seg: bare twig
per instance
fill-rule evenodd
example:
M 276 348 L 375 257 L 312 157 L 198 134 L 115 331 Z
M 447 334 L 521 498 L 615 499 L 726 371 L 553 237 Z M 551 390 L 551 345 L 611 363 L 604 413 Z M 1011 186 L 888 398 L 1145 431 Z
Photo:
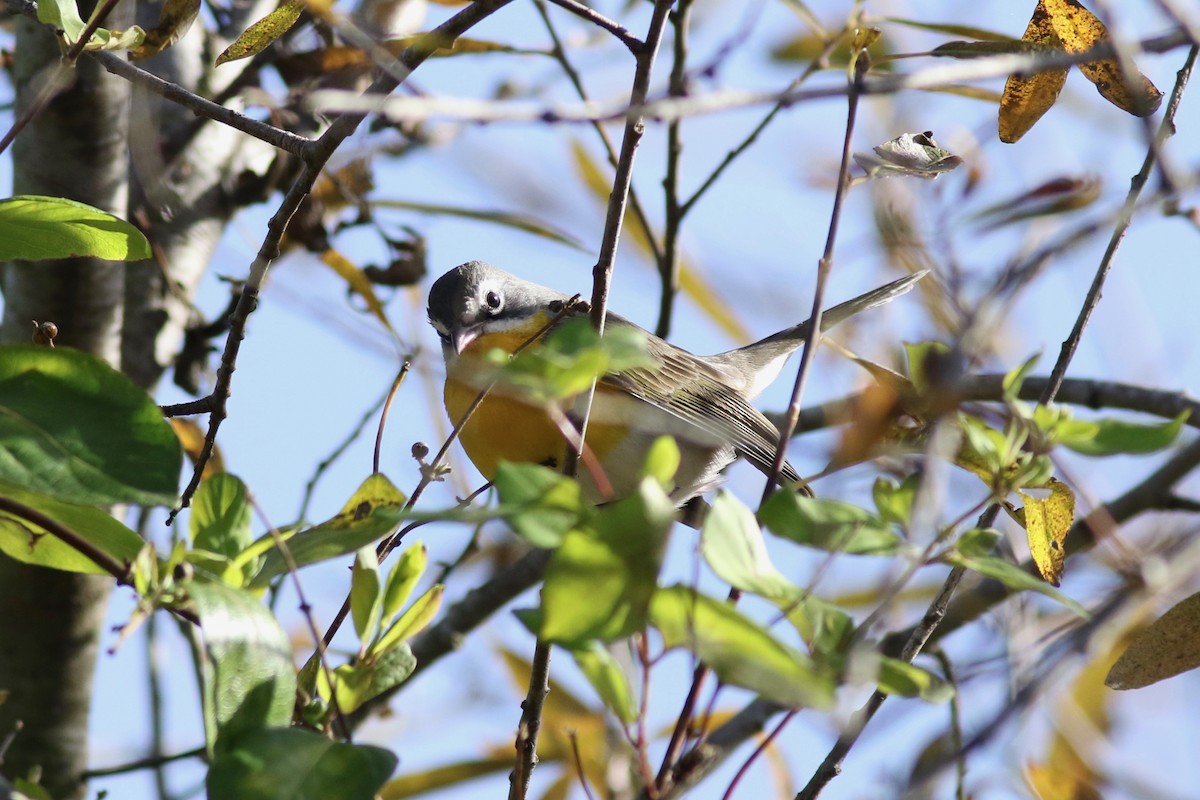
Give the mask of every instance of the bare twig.
M 556 5 L 610 33 L 615 37 L 634 55 L 638 56 L 645 45 L 624 27 L 577 0 L 547 0 Z
M 226 409 L 240 344 L 244 338 L 247 320 L 255 307 L 269 267 L 278 256 L 283 235 L 294 213 L 311 191 L 314 182 L 328 160 L 342 143 L 356 130 L 363 118 L 363 114 L 347 113 L 336 119 L 319 139 L 309 142 L 303 149 L 304 166 L 268 224 L 268 232 L 251 267 L 235 309 L 230 319 L 230 327 L 211 397 L 210 421 L 203 447 L 195 465 L 193 475 L 168 521 L 173 521 L 180 510 L 188 505 L 198 486 L 204 467 L 211 456 L 220 426 L 227 414 Z M 419 39 L 402 53 L 399 59 L 410 73 L 440 48 L 455 40 L 474 25 L 512 0 L 477 0 Z M 368 91 L 386 95 L 398 85 L 398 81 L 389 75 L 378 78 Z
M 681 258 L 680 239 L 684 213 L 679 196 L 679 170 L 683 147 L 681 135 L 682 121 L 677 119 L 668 123 L 667 136 L 666 169 L 663 180 L 665 217 L 662 253 L 657 265 L 660 276 L 660 301 L 658 319 L 655 329 L 656 336 L 667 338 L 671 329 L 675 296 L 678 289 Z M 681 0 L 672 18 L 674 33 L 672 66 L 668 87 L 669 96 L 684 97 L 688 90 L 687 72 L 688 40 L 692 0 Z
M 549 691 L 550 644 L 538 639 L 531 663 L 531 671 L 528 691 L 525 700 L 521 703 L 522 711 L 515 744 L 517 755 L 515 765 L 510 777 L 509 800 L 522 800 L 526 797 L 533 769 L 538 761 L 536 750 L 545 698 Z
M 1093 311 L 1098 304 L 1104 283 L 1110 271 L 1117 251 L 1132 221 L 1138 198 L 1147 181 L 1156 162 L 1161 144 L 1175 132 L 1174 118 L 1194 65 L 1200 45 L 1192 45 L 1184 64 L 1179 71 L 1161 123 L 1148 149 L 1141 168 L 1133 178 L 1123 207 L 1107 247 L 1101 259 L 1072 331 L 1064 342 L 1045 389 L 1039 401 L 1044 404 L 1052 402 L 1059 388 Z

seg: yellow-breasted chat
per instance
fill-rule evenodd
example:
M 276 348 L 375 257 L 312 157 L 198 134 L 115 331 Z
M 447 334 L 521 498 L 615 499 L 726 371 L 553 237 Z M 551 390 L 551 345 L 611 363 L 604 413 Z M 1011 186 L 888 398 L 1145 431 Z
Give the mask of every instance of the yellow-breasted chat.
M 649 447 L 659 436 L 673 436 L 682 455 L 671 497 L 678 505 L 718 484 L 722 471 L 741 456 L 765 473 L 771 472 L 780 433 L 750 402 L 777 377 L 789 355 L 809 337 L 811 326 L 807 320 L 747 346 L 710 356 L 697 356 L 645 331 L 647 353 L 654 364 L 605 375 L 598 381 L 585 440 L 612 489 L 612 497 L 605 497 L 585 469 L 579 472 L 586 496 L 594 503 L 633 492 Z M 489 390 L 462 428 L 459 441 L 483 477 L 491 480 L 500 461 L 561 464 L 568 444 L 561 427 L 548 417 L 545 407 L 530 400 L 519 388 L 493 382 L 482 355 L 495 348 L 511 354 L 559 316 L 570 296 L 525 280 L 484 262 L 472 261 L 451 269 L 433 284 L 428 299 L 428 318 L 441 339 L 446 366 L 444 401 L 451 423 L 458 425 L 485 387 Z M 915 273 L 824 311 L 822 331 L 861 311 L 879 306 L 908 291 L 925 273 Z M 801 484 L 799 473 L 785 460 L 779 478 L 783 485 Z M 614 314 L 607 315 L 606 326 L 638 326 Z

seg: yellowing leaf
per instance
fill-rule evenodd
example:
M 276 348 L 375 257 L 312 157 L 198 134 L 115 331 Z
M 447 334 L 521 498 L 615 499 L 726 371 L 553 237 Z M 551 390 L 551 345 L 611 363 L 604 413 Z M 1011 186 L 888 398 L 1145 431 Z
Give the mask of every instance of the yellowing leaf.
M 1109 39 L 1107 30 L 1099 19 L 1075 0 L 1040 0 L 1021 40 L 1039 50 L 1060 50 L 1074 54 L 1087 52 Z M 1027 76 L 1010 75 L 1001 102 L 999 121 L 999 138 L 1008 144 L 1019 140 L 1054 103 L 1065 81 L 1068 68 L 1062 67 Z M 1106 99 L 1129 113 L 1144 117 L 1154 112 L 1161 102 L 1161 92 L 1143 75 L 1125 76 L 1115 58 L 1080 64 L 1082 72 Z
M 194 420 L 179 417 L 175 417 L 168 420 L 182 446 L 184 453 L 193 465 L 197 462 L 202 451 L 205 438 L 205 433 Z M 219 448 L 215 444 L 209 459 L 205 464 L 202 478 L 207 478 L 214 474 L 225 472 L 223 457 Z
M 1060 481 L 1051 478 L 1046 488 L 1050 489 L 1050 496 L 1044 499 L 1038 499 L 1022 491 L 1017 492 L 1025 502 L 1023 517 L 1032 557 L 1042 577 L 1055 586 L 1060 585 L 1065 561 L 1064 541 L 1074 519 L 1075 498 L 1070 488 Z
M 306 6 L 305 0 L 284 0 L 281 5 L 245 30 L 237 39 L 218 56 L 215 62 L 217 66 L 227 62 L 253 56 L 259 53 L 289 30 L 299 19 Z
M 1200 592 L 1190 596 L 1173 607 L 1136 636 L 1108 673 L 1104 683 L 1111 688 L 1119 690 L 1141 688 L 1200 666 Z
M 375 292 L 371 281 L 362 270 L 334 248 L 328 248 L 321 255 L 322 262 L 329 266 L 341 277 L 345 280 L 351 290 L 363 298 L 369 310 L 381 323 L 387 330 L 391 331 L 392 327 L 385 314 L 383 306 Z
M 1107 59 L 1081 64 L 1079 69 L 1097 88 L 1101 95 L 1119 108 L 1137 116 L 1147 116 L 1157 110 L 1161 102 L 1162 93 L 1140 72 L 1135 76 L 1124 76 L 1117 59 Z M 1041 0 L 1038 6 L 1048 12 L 1049 21 L 1064 50 L 1069 53 L 1086 52 L 1109 38 L 1107 29 L 1099 19 L 1075 0 Z
M 200 0 L 166 0 L 160 12 L 158 23 L 150 30 L 146 32 L 142 44 L 131 51 L 131 56 L 134 60 L 146 58 L 161 52 L 171 46 L 188 31 L 196 18 L 201 5 Z
M 1061 67 L 1029 75 L 1011 75 L 1006 83 L 1000 106 L 999 117 L 999 137 L 1002 142 L 1015 143 L 1052 107 L 1065 83 L 1068 67 Z M 1044 3 L 1040 0 L 1021 40 L 1037 50 L 1057 49 L 1061 45 Z

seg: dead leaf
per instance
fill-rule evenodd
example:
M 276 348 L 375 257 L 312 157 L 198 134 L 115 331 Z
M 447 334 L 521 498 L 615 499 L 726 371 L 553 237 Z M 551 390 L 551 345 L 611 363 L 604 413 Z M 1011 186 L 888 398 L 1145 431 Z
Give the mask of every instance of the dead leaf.
M 1111 688 L 1121 690 L 1141 688 L 1196 668 L 1200 665 L 1200 592 L 1190 596 L 1174 606 L 1135 637 L 1108 673 L 1104 683 Z
M 131 51 L 131 59 L 138 60 L 155 55 L 170 47 L 189 30 L 196 18 L 201 5 L 200 0 L 166 0 L 162 8 L 157 24 L 146 32 L 142 44 Z
M 298 20 L 307 6 L 305 0 L 285 0 L 278 7 L 250 26 L 230 45 L 215 60 L 215 66 L 228 62 L 253 56 L 260 52 L 288 31 Z

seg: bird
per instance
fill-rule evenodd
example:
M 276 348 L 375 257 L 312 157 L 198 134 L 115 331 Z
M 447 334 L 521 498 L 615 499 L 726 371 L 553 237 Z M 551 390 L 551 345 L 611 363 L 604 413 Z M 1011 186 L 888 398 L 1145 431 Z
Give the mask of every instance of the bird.
M 579 477 L 585 499 L 594 504 L 628 496 L 637 490 L 645 457 L 654 441 L 664 435 L 673 436 L 680 451 L 680 464 L 669 492 L 677 507 L 719 485 L 724 470 L 740 456 L 765 474 L 771 475 L 780 435 L 778 428 L 751 403 L 779 374 L 788 357 L 811 335 L 811 320 L 789 327 L 751 344 L 714 355 L 698 356 L 655 336 L 614 313 L 608 313 L 605 327 L 628 326 L 642 332 L 651 366 L 638 366 L 599 377 L 584 442 L 603 470 L 602 482 L 581 468 Z M 452 425 L 462 424 L 458 440 L 477 469 L 490 482 L 502 461 L 560 466 L 566 456 L 567 440 L 544 406 L 519 388 L 496 381 L 494 363 L 484 358 L 491 349 L 512 353 L 552 323 L 559 324 L 572 298 L 481 261 L 471 261 L 452 268 L 433 283 L 428 296 L 428 319 L 440 339 L 445 365 L 444 404 Z M 862 311 L 879 306 L 909 291 L 925 274 L 924 270 L 901 278 L 823 312 L 822 331 Z M 777 475 L 781 485 L 803 489 L 805 482 L 786 459 Z M 486 393 L 468 418 L 468 412 L 485 389 Z M 570 411 L 573 401 L 566 399 L 561 410 Z

